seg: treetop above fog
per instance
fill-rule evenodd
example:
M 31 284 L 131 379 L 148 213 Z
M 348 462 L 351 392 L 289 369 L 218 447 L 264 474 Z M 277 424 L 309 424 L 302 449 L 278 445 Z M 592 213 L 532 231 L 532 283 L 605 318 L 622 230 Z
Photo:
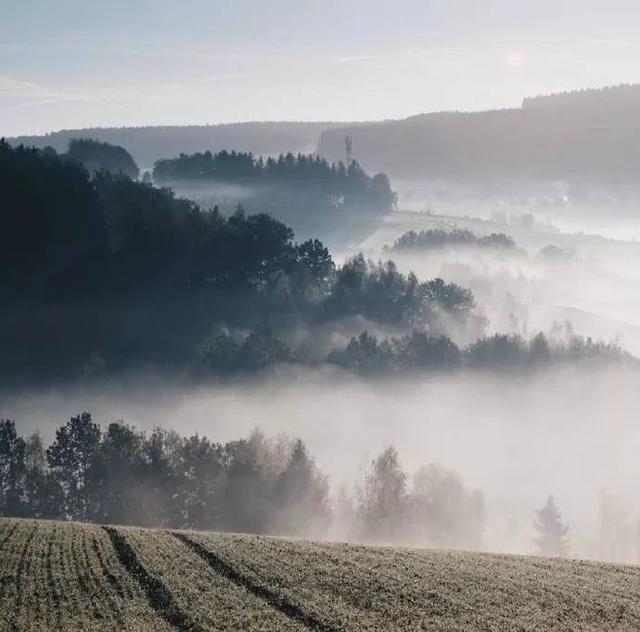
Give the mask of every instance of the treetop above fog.
M 470 230 L 457 228 L 445 229 L 436 228 L 424 230 L 418 232 L 411 230 L 401 235 L 393 244 L 391 249 L 395 251 L 422 250 L 441 248 L 449 246 L 461 246 L 513 250 L 516 246 L 515 241 L 509 236 L 503 233 L 494 233 L 485 236 L 479 237 Z
M 139 174 L 139 168 L 130 153 L 124 148 L 120 146 L 85 138 L 74 138 L 69 141 L 66 157 L 81 163 L 92 173 L 102 170 L 105 170 L 113 174 L 123 174 L 135 179 Z
M 460 357 L 473 366 L 512 366 L 525 357 L 547 358 L 552 355 L 542 339 L 527 345 L 512 337 L 483 338 L 485 323 L 470 290 L 438 278 L 425 280 L 400 272 L 392 261 L 372 261 L 359 254 L 336 266 L 327 247 L 318 238 L 296 243 L 292 228 L 264 213 L 247 214 L 241 207 L 228 215 L 175 196 L 173 192 L 101 170 L 92 175 L 79 163 L 46 150 L 13 148 L 0 140 L 0 188 L 4 194 L 0 214 L 0 366 L 2 379 L 31 380 L 52 376 L 78 375 L 145 364 L 189 371 L 193 366 L 213 374 L 260 370 L 285 361 L 310 364 L 327 361 L 366 374 L 372 367 L 427 368 L 456 366 Z M 616 346 L 572 341 L 563 357 L 624 357 Z M 478 342 L 463 353 L 453 339 Z M 359 337 L 351 337 L 366 330 L 377 333 Z M 302 164 L 294 159 L 292 169 Z
M 360 206 L 389 211 L 397 201 L 386 174 L 368 175 L 355 160 L 346 166 L 342 162 L 331 164 L 318 156 L 289 153 L 267 158 L 257 157 L 251 153 L 222 151 L 215 153 L 207 152 L 189 155 L 181 154 L 176 158 L 157 160 L 154 166 L 153 175 L 155 182 L 168 184 L 184 181 L 212 184 L 219 183 L 235 184 L 247 187 L 274 187 L 292 189 L 299 194 L 304 193 L 308 205 L 310 192 L 314 193 L 313 206 L 319 204 L 319 196 L 324 196 L 324 204 L 337 208 Z M 272 192 L 261 191 L 258 199 L 273 204 Z M 279 205 L 285 203 L 281 198 L 276 199 Z

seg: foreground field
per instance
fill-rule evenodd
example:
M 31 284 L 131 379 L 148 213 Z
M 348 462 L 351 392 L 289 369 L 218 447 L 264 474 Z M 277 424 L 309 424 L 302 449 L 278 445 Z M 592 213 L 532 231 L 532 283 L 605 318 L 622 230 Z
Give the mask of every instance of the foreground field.
M 160 531 L 54 522 L 4 519 L 0 521 L 0 630 L 325 630 L 640 630 L 640 568 L 581 562 L 482 554 L 425 551 L 307 542 L 245 535 Z

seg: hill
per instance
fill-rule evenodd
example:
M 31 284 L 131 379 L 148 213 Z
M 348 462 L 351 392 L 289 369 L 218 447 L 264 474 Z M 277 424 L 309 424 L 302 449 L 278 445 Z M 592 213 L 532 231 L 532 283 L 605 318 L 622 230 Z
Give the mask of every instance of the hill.
M 65 151 L 71 138 L 86 138 L 118 145 L 127 149 L 143 169 L 151 168 L 155 160 L 195 152 L 231 150 L 267 156 L 290 152 L 317 152 L 333 163 L 345 159 L 345 136 L 351 136 L 353 143 L 353 155 L 367 171 L 383 172 L 394 178 L 412 180 L 436 180 L 488 184 L 520 183 L 563 179 L 581 184 L 592 180 L 599 184 L 637 184 L 640 158 L 640 84 L 615 86 L 524 98 L 521 108 L 472 112 L 451 111 L 419 114 L 405 119 L 363 123 L 311 122 L 252 122 L 212 125 L 99 128 L 63 130 L 40 136 L 22 136 L 9 139 L 11 143 L 40 147 L 51 146 L 59 152 Z
M 515 182 L 563 179 L 580 182 L 593 180 L 599 183 L 637 183 L 640 157 L 640 126 L 637 121 L 640 108 L 640 86 L 620 86 L 597 90 L 589 90 L 525 99 L 521 108 L 476 112 L 447 112 L 423 114 L 403 119 L 323 130 L 319 143 L 319 154 L 330 160 L 340 159 L 344 152 L 344 138 L 351 135 L 353 142 L 353 155 L 365 169 L 386 172 L 391 178 L 445 180 L 458 182 L 499 184 L 509 180 Z
M 273 155 L 289 152 L 307 152 L 315 150 L 320 132 L 340 124 L 327 122 L 248 122 L 229 124 L 181 126 L 159 126 L 120 128 L 96 128 L 61 130 L 44 135 L 15 137 L 9 140 L 12 145 L 23 144 L 40 148 L 51 146 L 59 152 L 66 151 L 69 141 L 75 138 L 86 138 L 121 146 L 127 149 L 142 168 L 151 168 L 155 160 L 174 156 L 180 153 L 191 153 L 208 151 L 233 150 L 265 155 Z
M 57 522 L 0 519 L 0 629 L 5 630 L 323 630 L 617 630 L 637 630 L 640 625 L 640 587 L 637 568 L 576 561 L 470 553 L 359 546 L 244 535 L 197 532 L 175 532 Z

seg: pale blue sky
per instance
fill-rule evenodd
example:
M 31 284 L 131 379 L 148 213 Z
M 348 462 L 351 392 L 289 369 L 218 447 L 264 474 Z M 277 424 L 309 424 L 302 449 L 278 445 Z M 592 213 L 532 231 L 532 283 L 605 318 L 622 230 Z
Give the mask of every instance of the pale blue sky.
M 43 132 L 66 127 L 157 124 L 213 123 L 246 120 L 345 120 L 395 118 L 421 112 L 448 109 L 471 110 L 518 105 L 523 96 L 566 89 L 640 81 L 639 1 L 633 0 L 397 0 L 388 3 L 375 0 L 186 0 L 167 2 L 160 0 L 0 0 L 0 135 Z

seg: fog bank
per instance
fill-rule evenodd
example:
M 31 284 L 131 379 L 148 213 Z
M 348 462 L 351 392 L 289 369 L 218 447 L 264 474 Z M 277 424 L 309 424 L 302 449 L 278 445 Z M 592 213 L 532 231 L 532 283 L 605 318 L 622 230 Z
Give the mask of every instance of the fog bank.
M 14 418 L 22 435 L 39 429 L 48 440 L 54 428 L 81 410 L 89 410 L 100 423 L 121 419 L 144 430 L 160 426 L 186 433 L 198 432 L 221 442 L 247 435 L 257 426 L 268 434 L 286 433 L 303 439 L 316 457 L 317 463 L 330 477 L 334 491 L 341 485 L 351 486 L 362 479 L 365 464 L 391 443 L 398 449 L 405 469 L 414 473 L 420 466 L 434 461 L 457 470 L 469 486 L 483 490 L 489 519 L 483 545 L 492 550 L 531 552 L 533 510 L 553 493 L 570 525 L 573 554 L 596 557 L 598 494 L 605 488 L 621 500 L 634 520 L 637 516 L 640 437 L 637 422 L 640 394 L 637 388 L 640 371 L 630 368 L 594 368 L 558 368 L 538 373 L 528 372 L 518 375 L 460 372 L 386 381 L 365 381 L 333 371 L 285 371 L 248 384 L 195 387 L 157 377 L 134 377 L 34 392 L 6 392 L 1 395 L 0 416 Z

